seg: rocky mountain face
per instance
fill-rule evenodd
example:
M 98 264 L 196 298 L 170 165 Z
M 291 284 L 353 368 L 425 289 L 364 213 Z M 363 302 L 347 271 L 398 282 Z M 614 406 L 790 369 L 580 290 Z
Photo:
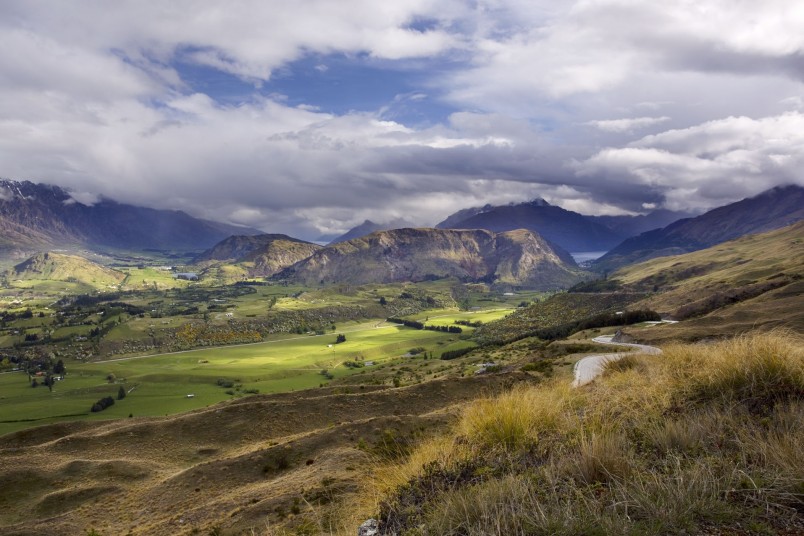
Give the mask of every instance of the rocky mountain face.
M 105 199 L 91 205 L 82 204 L 60 187 L 35 183 L 0 180 L 0 252 L 7 255 L 22 251 L 34 251 L 67 246 L 102 246 L 129 249 L 198 249 L 208 247 L 233 234 L 259 234 L 259 231 L 195 218 L 181 211 L 160 210 L 124 204 Z
M 263 277 L 270 276 L 310 256 L 322 247 L 318 245 L 300 240 L 283 234 L 262 234 L 251 236 L 235 235 L 222 241 L 196 258 L 195 262 L 199 264 L 228 263 L 243 264 L 250 276 Z
M 283 271 L 277 277 L 311 285 L 334 283 L 368 284 L 410 281 L 414 282 L 449 277 L 454 277 L 467 281 L 482 281 L 525 286 L 543 289 L 554 289 L 569 285 L 579 280 L 582 275 L 569 254 L 551 244 L 536 233 L 522 229 L 498 234 L 484 230 L 450 230 L 405 228 L 378 232 L 319 250 L 310 257 Z
M 804 218 L 804 187 L 793 185 L 772 188 L 757 196 L 714 209 L 694 218 L 680 220 L 660 229 L 653 230 L 628 239 L 594 262 L 594 268 L 599 271 L 607 271 L 621 266 L 662 256 L 680 254 L 700 250 L 742 236 L 781 228 Z
M 568 251 L 578 252 L 583 251 L 606 251 L 622 241 L 624 236 L 593 220 L 586 216 L 551 205 L 540 198 L 530 202 L 500 206 L 490 206 L 474 209 L 466 209 L 451 216 L 436 226 L 438 228 L 469 229 L 484 229 L 496 232 L 501 232 L 519 229 L 527 229 L 537 233 L 551 242 Z

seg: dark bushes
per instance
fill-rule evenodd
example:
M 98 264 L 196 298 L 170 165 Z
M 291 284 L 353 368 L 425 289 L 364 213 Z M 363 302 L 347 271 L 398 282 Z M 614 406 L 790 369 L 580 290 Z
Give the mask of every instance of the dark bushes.
M 102 411 L 111 406 L 114 405 L 115 401 L 111 396 L 107 396 L 97 401 L 96 403 L 92 405 L 91 410 L 93 412 L 98 412 Z

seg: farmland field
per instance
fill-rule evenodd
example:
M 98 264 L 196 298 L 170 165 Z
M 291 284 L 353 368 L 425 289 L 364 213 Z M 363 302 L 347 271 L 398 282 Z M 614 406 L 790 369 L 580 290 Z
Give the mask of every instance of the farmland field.
M 347 341 L 334 345 L 337 333 L 322 335 L 283 335 L 263 343 L 204 349 L 158 355 L 82 363 L 68 363 L 66 379 L 56 383 L 51 393 L 44 385 L 33 389 L 22 372 L 0 374 L 0 435 L 16 430 L 60 420 L 125 418 L 130 415 L 139 416 L 167 415 L 203 407 L 249 393 L 271 393 L 316 387 L 331 380 L 357 373 L 368 368 L 349 368 L 343 365 L 345 361 L 372 362 L 377 366 L 403 356 L 412 348 L 423 348 L 429 351 L 466 346 L 455 334 L 413 329 L 375 322 L 342 326 Z M 99 399 L 108 396 L 116 397 L 121 385 L 128 392 L 127 396 L 102 412 L 90 414 L 89 409 Z M 472 318 L 472 314 L 457 314 L 457 318 Z M 329 377 L 321 374 L 325 368 Z

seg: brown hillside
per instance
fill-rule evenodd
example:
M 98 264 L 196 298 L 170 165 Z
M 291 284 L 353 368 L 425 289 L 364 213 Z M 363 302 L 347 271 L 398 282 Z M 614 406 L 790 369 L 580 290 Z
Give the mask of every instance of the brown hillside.
M 629 333 L 643 340 L 657 341 L 675 338 L 694 340 L 715 335 L 722 336 L 740 333 L 757 328 L 785 327 L 804 333 L 804 222 L 799 222 L 778 230 L 744 237 L 693 253 L 656 259 L 621 269 L 611 277 L 621 282 L 626 289 L 647 291 L 656 290 L 651 296 L 633 306 L 650 308 L 682 322 L 672 326 L 663 326 L 661 330 L 645 329 L 629 329 Z
M 277 395 L 255 396 L 170 418 L 115 421 L 102 424 L 70 423 L 35 428 L 0 437 L 0 535 L 84 534 L 93 529 L 102 535 L 121 534 L 166 535 L 208 533 L 218 526 L 222 534 L 239 534 L 253 527 L 262 534 L 268 526 L 306 526 L 316 534 L 330 529 L 321 526 L 345 499 L 352 497 L 358 482 L 370 473 L 372 457 L 389 453 L 415 436 L 428 435 L 454 419 L 455 408 L 483 393 L 496 392 L 527 376 L 512 374 L 436 381 L 404 388 L 351 387 L 351 394 L 325 389 Z

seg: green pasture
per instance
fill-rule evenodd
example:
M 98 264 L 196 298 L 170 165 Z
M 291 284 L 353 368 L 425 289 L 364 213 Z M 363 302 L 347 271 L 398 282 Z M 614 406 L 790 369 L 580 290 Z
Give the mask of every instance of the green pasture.
M 427 324 L 438 325 L 450 325 L 454 324 L 458 321 L 480 322 L 487 323 L 504 317 L 512 313 L 513 309 L 509 308 L 460 312 L 453 309 L 430 310 L 412 315 L 407 316 L 406 319 L 416 320 Z M 467 326 L 460 326 L 464 328 Z
M 368 368 L 350 369 L 342 364 L 346 361 L 374 361 L 379 364 L 405 355 L 411 348 L 422 347 L 437 354 L 447 348 L 466 343 L 453 334 L 413 329 L 383 323 L 379 327 L 363 324 L 354 331 L 344 330 L 346 342 L 334 345 L 336 333 L 318 336 L 288 336 L 270 342 L 88 363 L 68 362 L 66 380 L 56 383 L 51 393 L 44 385 L 33 389 L 23 373 L 0 374 L 0 434 L 59 420 L 124 418 L 131 414 L 138 416 L 168 415 L 202 407 L 245 394 L 246 390 L 258 390 L 261 394 L 316 387 L 328 381 L 321 373 L 324 368 L 336 379 Z M 121 384 L 131 393 L 104 411 L 94 414 L 88 413 L 92 404 L 105 396 L 116 397 Z M 228 388 L 215 385 L 218 379 L 230 380 L 234 385 Z M 115 384 L 107 381 L 108 374 L 114 374 Z
M 123 268 L 115 268 L 128 275 L 120 286 L 124 289 L 129 290 L 136 290 L 154 288 L 162 289 L 175 288 L 184 288 L 190 285 L 190 281 L 175 278 L 172 271 L 149 267 L 144 268 L 128 267 Z

